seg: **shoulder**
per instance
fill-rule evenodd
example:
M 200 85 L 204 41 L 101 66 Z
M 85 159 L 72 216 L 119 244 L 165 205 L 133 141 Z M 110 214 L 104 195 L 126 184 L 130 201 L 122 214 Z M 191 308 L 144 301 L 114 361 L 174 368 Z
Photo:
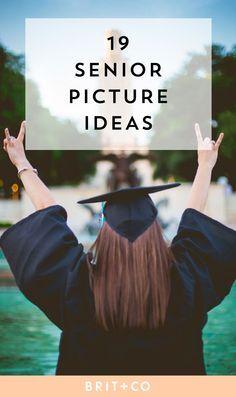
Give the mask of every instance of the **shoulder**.
M 197 226 L 201 228 L 202 229 L 203 224 L 204 226 L 208 225 L 229 233 L 236 238 L 236 231 L 230 228 L 224 224 L 217 220 L 209 216 L 204 213 L 192 208 L 187 208 L 183 213 L 180 221 L 178 231 L 184 228 L 185 227 Z
M 37 224 L 40 220 L 40 223 L 43 219 L 47 219 L 52 218 L 66 221 L 67 219 L 67 213 L 65 209 L 65 208 L 60 205 L 56 204 L 57 205 L 50 206 L 36 211 L 32 213 L 26 217 L 22 219 L 7 229 L 2 235 L 0 239 L 0 246 L 4 241 L 10 234 L 18 232 L 22 227 L 26 228 L 32 226 L 30 225 Z

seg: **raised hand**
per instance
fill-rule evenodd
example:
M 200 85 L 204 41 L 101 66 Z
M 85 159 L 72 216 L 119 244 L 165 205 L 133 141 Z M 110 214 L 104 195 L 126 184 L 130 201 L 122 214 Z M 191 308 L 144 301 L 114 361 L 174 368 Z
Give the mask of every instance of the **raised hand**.
M 217 160 L 219 148 L 224 136 L 223 132 L 220 134 L 216 142 L 208 138 L 203 139 L 200 129 L 199 125 L 195 124 L 195 129 L 198 145 L 198 164 L 199 164 L 193 183 L 187 203 L 187 208 L 193 208 L 199 211 L 204 211 L 211 181 L 212 170 Z
M 207 166 L 213 168 L 217 161 L 219 148 L 221 144 L 224 137 L 224 132 L 220 133 L 218 138 L 216 142 L 207 137 L 203 139 L 199 125 L 200 124 L 195 124 L 195 129 L 198 145 L 198 163 L 200 167 L 200 165 Z
M 7 153 L 11 161 L 17 168 L 26 163 L 27 161 L 24 148 L 23 141 L 24 143 L 25 129 L 26 129 L 25 125 L 25 121 L 24 120 L 21 124 L 19 132 L 17 138 L 14 137 L 10 135 L 8 128 L 5 129 L 5 138 L 3 141 L 3 147 L 4 149 Z

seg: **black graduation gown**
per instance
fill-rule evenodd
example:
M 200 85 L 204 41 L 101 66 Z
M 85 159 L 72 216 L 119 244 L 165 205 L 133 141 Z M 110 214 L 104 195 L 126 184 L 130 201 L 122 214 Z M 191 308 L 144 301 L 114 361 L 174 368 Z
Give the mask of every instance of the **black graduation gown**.
M 0 238 L 0 245 L 8 261 L 20 289 L 26 297 L 41 309 L 53 323 L 62 329 L 56 374 L 63 375 L 87 374 L 94 375 L 155 375 L 190 375 L 205 374 L 202 340 L 202 329 L 207 320 L 207 312 L 222 301 L 229 292 L 236 275 L 236 232 L 196 210 L 188 209 L 183 213 L 177 234 L 172 243 L 172 248 L 176 259 L 171 271 L 171 294 L 165 326 L 155 331 L 133 330 L 106 332 L 98 328 L 95 321 L 93 295 L 89 287 L 88 271 L 83 248 L 67 225 L 67 215 L 65 209 L 57 204 L 50 207 L 37 211 L 8 229 Z

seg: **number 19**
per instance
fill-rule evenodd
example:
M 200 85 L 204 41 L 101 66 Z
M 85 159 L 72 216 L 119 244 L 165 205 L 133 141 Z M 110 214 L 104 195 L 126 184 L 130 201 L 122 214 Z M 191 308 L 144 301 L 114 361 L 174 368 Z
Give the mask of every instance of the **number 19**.
M 120 36 L 118 40 L 119 46 L 120 44 L 120 49 L 123 50 L 128 46 L 129 42 L 129 40 L 127 36 Z M 107 40 L 110 40 L 111 44 L 111 50 L 114 50 L 115 44 L 114 36 L 110 36 L 112 37 L 107 38 Z

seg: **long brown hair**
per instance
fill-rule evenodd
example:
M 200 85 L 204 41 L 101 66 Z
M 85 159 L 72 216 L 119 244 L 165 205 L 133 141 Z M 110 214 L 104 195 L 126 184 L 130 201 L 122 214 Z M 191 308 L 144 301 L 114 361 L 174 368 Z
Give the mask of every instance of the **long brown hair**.
M 105 330 L 131 328 L 145 328 L 154 329 L 164 324 L 170 293 L 170 275 L 171 253 L 166 243 L 163 238 L 161 229 L 159 224 L 156 220 L 145 232 L 132 243 L 112 230 L 110 226 L 105 222 L 88 254 L 88 261 L 90 272 L 90 284 L 94 295 L 96 319 L 99 325 Z

